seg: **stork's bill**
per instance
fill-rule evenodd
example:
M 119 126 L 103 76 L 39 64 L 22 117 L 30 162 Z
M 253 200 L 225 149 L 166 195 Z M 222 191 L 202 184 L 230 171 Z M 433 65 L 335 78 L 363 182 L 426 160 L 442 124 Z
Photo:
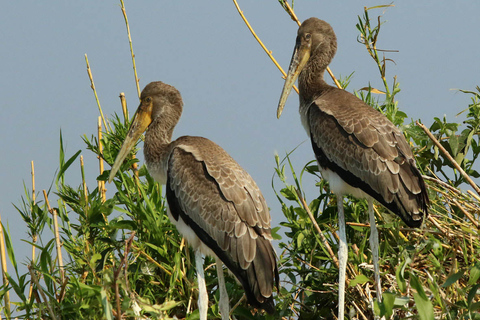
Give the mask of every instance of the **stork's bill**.
M 307 35 L 298 38 L 295 47 L 294 51 L 289 67 L 288 72 L 283 89 L 281 95 L 277 110 L 277 118 L 280 118 L 282 112 L 289 94 L 290 94 L 292 88 L 300 73 L 305 66 L 310 57 L 311 49 L 311 34 L 305 34 Z
M 124 160 L 136 143 L 140 137 L 145 131 L 152 122 L 152 117 L 153 103 L 151 98 L 143 99 L 136 112 L 129 130 L 120 150 L 112 167 L 108 180 L 109 184 L 112 181 Z

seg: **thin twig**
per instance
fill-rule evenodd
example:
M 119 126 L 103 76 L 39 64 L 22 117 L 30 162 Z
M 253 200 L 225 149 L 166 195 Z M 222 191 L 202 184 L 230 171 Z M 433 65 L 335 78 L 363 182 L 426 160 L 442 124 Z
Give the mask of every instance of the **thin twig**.
M 139 79 L 138 79 L 136 66 L 135 59 L 135 55 L 133 51 L 133 47 L 132 42 L 130 30 L 127 16 L 125 8 L 124 1 L 120 0 L 122 13 L 124 17 L 125 22 L 129 41 L 130 49 L 132 60 L 134 74 L 136 85 L 138 95 L 139 99 L 141 94 L 139 83 Z
M 88 59 L 87 54 L 85 54 L 85 58 L 87 69 L 87 73 L 89 77 L 91 83 L 91 87 L 94 93 L 94 94 L 97 104 L 102 120 L 107 131 L 107 126 L 103 113 L 98 97 L 93 79 L 93 77 L 89 63 Z
M 426 175 L 422 175 L 422 178 L 425 180 L 431 181 L 457 194 L 462 194 L 461 191 L 450 185 L 437 178 L 431 177 Z
M 477 193 L 479 196 L 480 194 L 480 189 L 466 173 L 447 151 L 433 135 L 426 126 L 422 124 L 418 121 L 416 121 L 417 126 L 418 126 L 423 129 L 426 134 L 452 164 L 461 174 Z
M 462 206 L 453 198 L 452 197 L 452 201 L 462 212 L 477 228 L 478 229 L 480 229 L 479 223 L 467 212 L 463 206 Z
M 320 237 L 329 254 L 337 268 L 339 268 L 339 265 L 338 260 L 325 237 L 309 208 L 300 191 L 295 188 L 295 190 L 299 199 L 310 218 Z
M 127 264 L 128 260 L 127 261 L 129 251 L 135 235 L 135 231 L 133 231 L 129 239 L 126 241 L 124 254 L 119 266 L 118 266 L 117 270 L 114 271 L 114 276 L 113 281 L 115 290 L 117 318 L 120 320 L 122 319 L 122 315 L 120 303 L 120 298 L 118 282 L 118 278 L 124 264 L 126 269 L 127 268 Z
M 52 307 L 51 307 L 43 290 L 38 281 L 38 279 L 35 274 L 35 272 L 29 264 L 28 269 L 29 270 L 31 277 L 32 281 L 34 282 L 44 301 L 46 306 L 48 309 L 51 317 L 55 320 L 57 319 L 57 318 L 54 313 Z
M 236 0 L 233 0 L 234 3 L 237 10 L 241 16 L 243 20 L 254 37 L 260 45 L 270 58 L 275 65 L 281 72 L 283 76 L 284 80 L 287 76 L 287 75 L 283 69 L 278 63 L 272 54 L 272 51 L 268 50 L 266 47 L 257 35 L 241 10 Z M 294 90 L 298 93 L 299 93 L 297 86 L 293 86 Z

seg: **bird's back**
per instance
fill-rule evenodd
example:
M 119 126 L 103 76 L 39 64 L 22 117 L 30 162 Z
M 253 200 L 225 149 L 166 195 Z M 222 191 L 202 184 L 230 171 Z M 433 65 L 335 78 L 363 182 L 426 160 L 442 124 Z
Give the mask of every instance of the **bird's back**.
M 324 168 L 329 168 L 337 174 L 343 180 L 353 187 L 360 189 L 384 205 L 388 209 L 401 217 L 408 226 L 419 227 L 427 213 L 427 208 L 429 201 L 424 181 L 416 166 L 413 154 L 402 132 L 385 116 L 345 90 L 330 87 L 315 99 L 306 114 L 313 146 L 319 165 Z
M 272 294 L 274 283 L 278 283 L 278 272 L 274 250 L 271 244 L 270 214 L 262 193 L 248 173 L 220 147 L 208 139 L 197 137 L 186 136 L 178 139 L 172 143 L 170 155 L 168 159 L 167 182 L 166 190 L 170 213 L 175 220 L 181 220 L 193 230 L 202 243 L 221 259 L 242 284 L 246 292 L 249 303 L 254 306 L 262 308 L 273 313 L 274 307 Z

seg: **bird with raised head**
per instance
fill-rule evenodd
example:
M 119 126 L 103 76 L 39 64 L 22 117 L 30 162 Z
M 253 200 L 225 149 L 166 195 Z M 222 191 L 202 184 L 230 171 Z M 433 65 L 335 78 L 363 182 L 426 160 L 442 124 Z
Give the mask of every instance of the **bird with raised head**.
M 338 319 L 344 319 L 345 272 L 348 253 L 343 205 L 343 196 L 347 194 L 368 200 L 369 216 L 371 231 L 370 239 L 374 268 L 377 298 L 381 302 L 381 287 L 379 270 L 378 237 L 373 208 L 373 200 L 377 201 L 397 215 L 410 227 L 419 227 L 426 217 L 429 198 L 423 178 L 416 166 L 413 154 L 402 132 L 384 115 L 371 107 L 351 93 L 327 84 L 324 79 L 324 72 L 336 53 L 337 41 L 332 27 L 326 22 L 317 18 L 309 18 L 303 22 L 298 30 L 295 47 L 277 110 L 277 118 L 281 114 L 293 85 L 298 77 L 301 122 L 310 138 L 319 169 L 324 179 L 328 180 L 330 189 L 337 197 L 339 232 L 339 294 Z
M 264 198 L 255 182 L 246 171 L 219 146 L 206 138 L 191 136 L 183 136 L 172 142 L 173 131 L 182 114 L 183 104 L 179 91 L 172 86 L 161 82 L 152 82 L 142 90 L 140 104 L 136 112 L 129 130 L 110 172 L 109 183 L 113 180 L 121 164 L 140 137 L 145 131 L 144 154 L 149 174 L 158 182 L 166 185 L 167 212 L 171 221 L 194 249 L 199 290 L 199 308 L 201 320 L 207 320 L 208 300 L 204 276 L 202 253 L 216 258 L 220 294 L 219 309 L 223 320 L 229 319 L 229 299 L 226 291 L 222 263 L 234 274 L 243 287 L 249 304 L 273 314 L 275 310 L 273 295 L 274 286 L 279 287 L 279 277 L 275 253 L 271 243 L 270 213 Z

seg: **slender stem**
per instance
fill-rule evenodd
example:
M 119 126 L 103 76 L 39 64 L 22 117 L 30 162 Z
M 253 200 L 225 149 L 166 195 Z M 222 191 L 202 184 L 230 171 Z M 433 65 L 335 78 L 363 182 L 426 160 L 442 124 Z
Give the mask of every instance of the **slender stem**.
M 125 8 L 124 1 L 120 0 L 122 13 L 124 17 L 125 22 L 129 41 L 130 49 L 132 60 L 134 74 L 136 85 L 138 97 L 140 97 L 141 93 L 139 83 L 139 79 L 138 79 L 136 66 L 135 59 L 135 55 L 133 51 L 133 47 L 132 42 L 130 30 L 127 16 Z
M 272 51 L 268 50 L 266 47 L 257 35 L 241 10 L 236 0 L 233 0 L 234 3 L 236 8 L 243 20 L 254 37 L 260 45 L 270 58 L 275 65 L 280 71 L 282 74 L 284 79 L 285 79 L 287 75 L 283 69 L 272 55 Z M 293 86 L 294 90 L 298 93 L 299 93 L 297 86 Z
M 452 200 L 452 201 L 462 212 L 477 228 L 478 229 L 480 229 L 479 223 L 474 218 L 469 212 L 465 210 L 465 208 L 458 203 L 453 197 Z
M 3 225 L 1 222 L 1 214 L 0 217 L 0 255 L 1 259 L 2 273 L 3 283 L 4 287 L 7 287 L 9 283 L 8 281 L 7 274 L 7 269 L 6 256 L 5 247 L 4 234 Z M 11 311 L 10 304 L 10 298 L 9 291 L 6 291 L 4 296 L 5 306 L 5 314 L 9 320 Z
M 98 155 L 99 163 L 99 167 L 100 175 L 103 174 L 104 170 L 103 154 L 102 129 L 101 117 L 98 117 L 98 121 L 97 125 L 98 131 L 99 157 Z M 105 181 L 98 181 L 98 189 L 101 196 L 102 202 L 102 203 L 106 201 L 106 194 Z
M 301 193 L 298 189 L 294 188 L 300 201 L 302 205 L 307 212 L 307 213 L 322 241 L 328 252 L 336 267 L 339 268 L 339 264 L 338 260 L 330 246 L 323 233 L 315 219 L 308 206 Z
M 46 296 L 42 288 L 39 283 L 37 276 L 36 277 L 35 272 L 29 264 L 28 269 L 29 270 L 31 277 L 32 281 L 33 281 L 41 295 L 43 300 L 44 300 L 46 306 L 49 311 L 51 318 L 55 320 L 57 319 L 49 302 L 48 301 Z
M 35 178 L 34 163 L 34 161 L 31 161 L 31 166 L 32 186 L 32 205 L 31 210 L 33 213 L 33 207 L 35 206 L 36 202 Z M 32 263 L 34 263 L 36 254 L 36 248 L 35 244 L 37 240 L 37 234 L 36 233 L 32 234 L 32 244 L 33 242 L 31 256 Z M 30 300 L 32 295 L 33 283 L 30 283 L 28 298 L 28 300 Z
M 417 126 L 418 126 L 423 129 L 426 134 L 452 164 L 460 173 L 464 178 L 480 196 L 480 189 L 468 175 L 453 158 L 448 152 L 433 135 L 426 126 L 416 121 Z
M 103 113 L 98 97 L 93 79 L 93 77 L 89 63 L 88 59 L 87 54 L 85 54 L 85 58 L 87 69 L 87 73 L 89 77 L 91 85 L 92 91 L 93 89 L 94 94 L 97 104 L 99 111 L 105 127 L 107 130 L 107 126 Z
M 127 104 L 124 91 L 123 93 L 122 91 L 119 96 L 121 102 L 122 110 L 124 117 L 125 121 L 128 122 L 128 113 Z
M 135 231 L 134 230 L 127 241 L 126 239 L 124 254 L 119 266 L 118 267 L 114 272 L 114 276 L 113 280 L 115 291 L 116 303 L 117 319 L 121 320 L 122 318 L 122 314 L 120 302 L 120 298 L 118 282 L 118 278 L 123 267 L 127 268 L 128 259 L 127 259 L 129 251 L 133 241 L 133 239 L 135 235 Z
M 63 284 L 65 281 L 65 277 L 64 272 L 63 259 L 62 255 L 60 238 L 59 233 L 58 222 L 57 217 L 57 213 L 56 209 L 52 209 L 50 206 L 47 194 L 45 190 L 43 190 L 44 197 L 47 205 L 48 211 L 52 214 L 53 218 L 54 225 L 54 229 L 56 245 L 58 259 L 59 269 L 60 269 L 61 281 Z

